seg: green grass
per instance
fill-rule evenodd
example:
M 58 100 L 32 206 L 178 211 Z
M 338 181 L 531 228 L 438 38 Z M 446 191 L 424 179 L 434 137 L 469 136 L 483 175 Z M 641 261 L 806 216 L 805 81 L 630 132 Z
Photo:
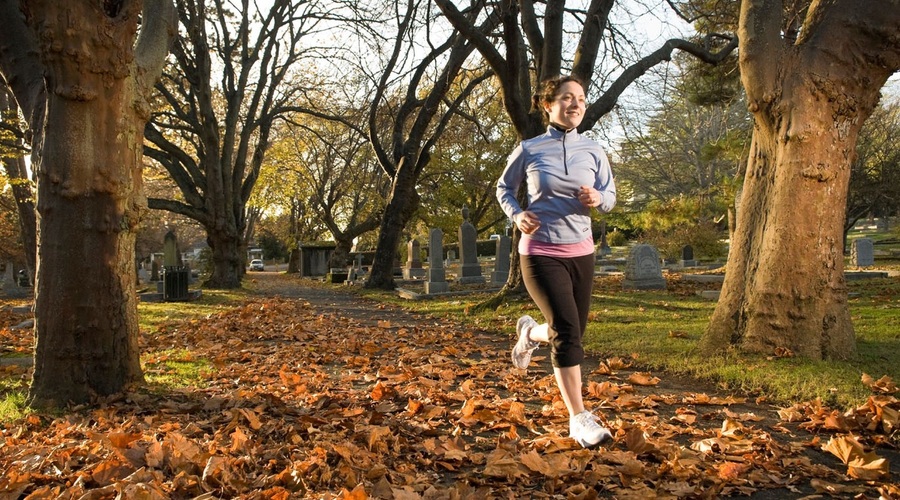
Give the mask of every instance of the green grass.
M 27 382 L 18 381 L 9 377 L 0 377 L 0 422 L 5 422 L 14 421 L 22 418 L 28 414 L 29 410 L 25 403 L 27 396 Z
M 142 332 L 151 332 L 163 325 L 188 319 L 203 318 L 229 309 L 241 303 L 247 298 L 249 291 L 247 287 L 235 290 L 203 290 L 200 298 L 196 300 L 183 302 L 141 302 L 138 306 L 139 325 Z
M 196 357 L 191 351 L 182 349 L 152 352 L 143 354 L 142 361 L 146 383 L 153 390 L 165 391 L 190 387 L 201 387 L 207 375 L 213 371 L 212 364 L 206 359 Z
M 201 297 L 197 300 L 173 303 L 155 302 L 144 302 L 139 304 L 138 311 L 140 328 L 144 335 L 151 335 L 160 329 L 165 329 L 167 325 L 187 320 L 206 318 L 240 305 L 247 299 L 253 285 L 246 286 L 242 289 L 230 290 L 203 290 Z M 202 386 L 207 374 L 212 371 L 212 366 L 208 359 L 197 358 L 190 350 L 143 351 L 141 358 L 146 382 L 151 391 L 161 391 Z

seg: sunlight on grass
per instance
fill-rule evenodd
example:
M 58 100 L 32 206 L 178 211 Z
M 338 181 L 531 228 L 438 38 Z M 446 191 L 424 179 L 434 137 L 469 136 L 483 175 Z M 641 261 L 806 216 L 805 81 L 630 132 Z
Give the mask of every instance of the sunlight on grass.
M 142 332 L 152 332 L 160 326 L 172 322 L 206 317 L 227 310 L 240 304 L 247 299 L 249 292 L 246 288 L 236 290 L 203 290 L 202 295 L 198 300 L 179 302 L 141 302 L 138 306 L 139 325 Z
M 212 372 L 212 366 L 207 359 L 198 358 L 189 350 L 181 349 L 147 353 L 142 356 L 142 361 L 146 383 L 152 388 L 156 387 L 163 390 L 179 389 L 189 387 L 200 387 L 204 385 L 206 377 Z
M 27 383 L 20 378 L 2 377 L 0 380 L 0 422 L 9 422 L 17 420 L 27 415 L 30 411 L 25 404 L 27 396 Z
M 27 415 L 29 411 L 25 405 L 26 395 L 25 391 L 15 391 L 17 392 L 4 393 L 2 399 L 0 399 L 0 422 L 10 422 L 18 420 Z

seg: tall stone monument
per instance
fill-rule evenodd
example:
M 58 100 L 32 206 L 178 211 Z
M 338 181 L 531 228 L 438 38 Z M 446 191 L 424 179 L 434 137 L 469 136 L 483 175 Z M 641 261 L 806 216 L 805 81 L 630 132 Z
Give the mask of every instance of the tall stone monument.
M 494 270 L 491 275 L 491 283 L 497 285 L 502 285 L 506 283 L 509 275 L 511 259 L 511 240 L 509 236 L 501 235 L 496 241 L 496 254 Z
M 427 275 L 428 279 L 425 283 L 424 288 L 426 294 L 445 293 L 449 288 L 446 279 L 444 264 L 442 256 L 443 242 L 443 231 L 439 228 L 433 228 L 429 235 L 429 248 L 428 257 L 429 267 Z
M 463 221 L 458 230 L 459 240 L 460 257 L 461 261 L 460 274 L 458 281 L 462 284 L 473 283 L 484 283 L 485 279 L 482 273 L 482 269 L 477 256 L 477 231 L 473 225 L 468 221 L 469 212 L 467 207 L 463 207 L 462 211 Z
M 179 266 L 177 238 L 174 231 L 170 230 L 164 235 L 163 258 L 163 263 L 164 267 Z

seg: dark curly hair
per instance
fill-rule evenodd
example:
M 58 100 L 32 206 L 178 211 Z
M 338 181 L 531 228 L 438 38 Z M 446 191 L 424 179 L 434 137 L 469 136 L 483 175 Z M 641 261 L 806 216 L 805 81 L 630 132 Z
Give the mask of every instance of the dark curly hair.
M 571 75 L 560 75 L 543 80 L 539 85 L 536 92 L 532 97 L 532 110 L 540 111 L 545 124 L 549 122 L 549 117 L 543 105 L 552 103 L 555 99 L 561 86 L 565 83 L 572 82 L 578 83 L 585 90 L 584 82 L 578 77 Z

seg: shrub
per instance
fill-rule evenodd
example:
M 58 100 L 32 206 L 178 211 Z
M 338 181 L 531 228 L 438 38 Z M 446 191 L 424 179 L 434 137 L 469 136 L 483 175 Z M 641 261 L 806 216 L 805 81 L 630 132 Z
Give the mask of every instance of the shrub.
M 615 229 L 607 233 L 606 239 L 609 246 L 624 246 L 627 242 L 627 238 L 623 231 L 621 232 Z
M 662 257 L 669 260 L 677 260 L 681 258 L 681 253 L 684 246 L 688 245 L 692 247 L 695 259 L 707 259 L 711 260 L 723 258 L 727 255 L 727 248 L 722 239 L 724 235 L 712 221 L 704 223 L 680 225 L 669 231 L 661 231 L 655 230 L 646 232 L 644 240 L 658 248 Z

